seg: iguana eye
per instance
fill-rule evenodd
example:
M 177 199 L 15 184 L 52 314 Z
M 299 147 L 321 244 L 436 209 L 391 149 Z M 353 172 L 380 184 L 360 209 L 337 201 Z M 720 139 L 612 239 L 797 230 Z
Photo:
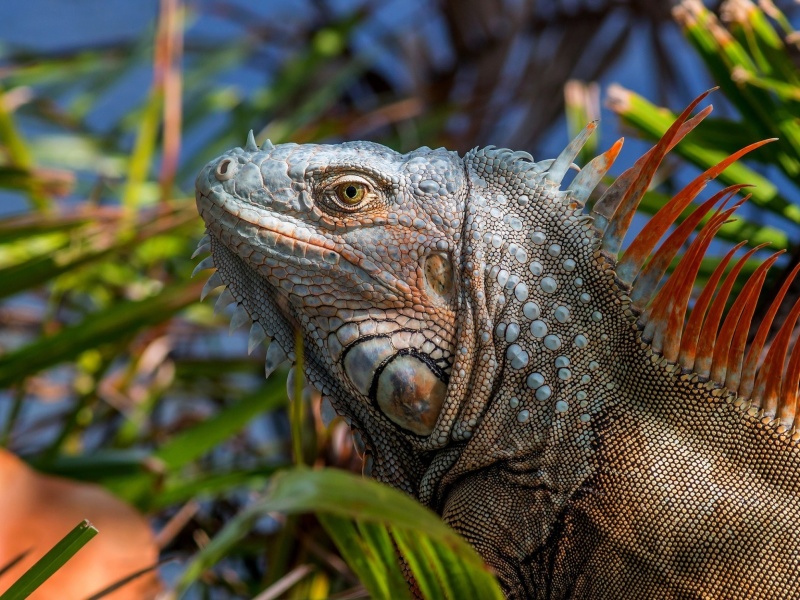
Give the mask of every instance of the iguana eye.
M 367 188 L 365 184 L 358 182 L 347 182 L 337 186 L 336 189 L 337 196 L 342 203 L 349 206 L 353 206 L 361 202 L 366 194 Z

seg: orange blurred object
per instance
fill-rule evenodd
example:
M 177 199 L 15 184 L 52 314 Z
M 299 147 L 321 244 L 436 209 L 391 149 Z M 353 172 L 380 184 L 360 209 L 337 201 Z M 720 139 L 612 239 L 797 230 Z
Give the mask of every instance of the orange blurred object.
M 139 570 L 152 566 L 157 562 L 159 553 L 153 534 L 146 520 L 131 507 L 99 486 L 37 473 L 13 454 L 0 449 L 0 570 L 23 552 L 30 551 L 21 561 L 0 577 L 0 594 L 4 591 L 77 524 L 87 518 L 100 532 L 58 571 L 30 596 L 31 600 L 83 600 Z M 148 572 L 104 597 L 109 600 L 147 600 L 155 598 L 162 587 L 156 573 Z

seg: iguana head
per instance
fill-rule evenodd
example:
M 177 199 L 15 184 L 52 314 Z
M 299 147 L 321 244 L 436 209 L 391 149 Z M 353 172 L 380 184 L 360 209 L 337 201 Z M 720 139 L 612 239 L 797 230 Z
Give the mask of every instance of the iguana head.
M 293 357 L 295 328 L 302 330 L 306 342 L 305 365 L 308 379 L 357 429 L 384 431 L 424 446 L 431 437 L 438 439 L 437 428 L 457 359 L 458 265 L 468 184 L 462 160 L 453 152 L 425 148 L 403 155 L 375 143 L 357 142 L 335 146 L 287 144 L 257 148 L 252 140 L 243 148 L 233 149 L 208 164 L 197 178 L 197 205 L 207 225 L 212 260 L 204 264 L 218 269 L 209 286 L 228 285 L 224 301 L 236 300 L 254 323 L 255 338 L 273 337 L 279 358 Z M 367 446 L 381 445 L 368 437 Z

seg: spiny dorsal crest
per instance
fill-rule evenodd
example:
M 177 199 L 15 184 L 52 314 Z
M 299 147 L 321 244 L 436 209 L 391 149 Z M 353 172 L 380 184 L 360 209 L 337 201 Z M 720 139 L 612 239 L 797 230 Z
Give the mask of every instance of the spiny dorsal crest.
M 728 207 L 732 197 L 747 186 L 733 185 L 725 188 L 701 204 L 656 248 L 659 241 L 709 182 L 736 160 L 772 140 L 760 141 L 741 149 L 695 178 L 662 207 L 637 235 L 622 255 L 617 257 L 633 216 L 659 165 L 667 153 L 712 111 L 711 105 L 690 118 L 691 111 L 709 94 L 710 90 L 693 101 L 680 115 L 658 143 L 615 181 L 596 202 L 591 212 L 603 254 L 613 263 L 617 278 L 629 291 L 630 304 L 637 316 L 642 338 L 656 355 L 700 381 L 709 381 L 735 395 L 735 404 L 750 415 L 776 427 L 778 433 L 800 437 L 796 420 L 800 371 L 800 349 L 796 343 L 789 357 L 791 335 L 800 313 L 800 301 L 796 304 L 780 328 L 763 361 L 759 360 L 777 311 L 800 267 L 790 273 L 766 314 L 749 346 L 747 340 L 759 295 L 768 272 L 783 251 L 776 252 L 753 272 L 725 315 L 725 309 L 736 280 L 747 260 L 765 245 L 751 248 L 726 272 L 735 254 L 746 242 L 739 243 L 726 254 L 689 310 L 690 301 L 701 262 L 714 236 L 749 196 Z M 672 274 L 660 287 L 669 266 L 704 219 L 705 223 L 689 243 Z M 593 162 L 576 179 L 595 179 Z M 575 196 L 584 201 L 591 189 L 582 188 Z M 574 157 L 572 144 L 564 153 Z M 616 146 L 600 158 L 616 153 Z M 575 141 L 585 139 L 585 131 Z

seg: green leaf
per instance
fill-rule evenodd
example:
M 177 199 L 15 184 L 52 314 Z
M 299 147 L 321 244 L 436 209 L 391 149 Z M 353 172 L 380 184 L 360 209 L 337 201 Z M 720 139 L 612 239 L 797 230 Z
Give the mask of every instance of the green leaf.
M 19 131 L 12 112 L 6 108 L 5 93 L 0 86 L 0 145 L 5 146 L 12 166 L 22 170 L 30 171 L 34 169 L 35 165 L 27 143 Z M 34 209 L 43 212 L 52 208 L 51 200 L 44 195 L 37 179 L 30 178 L 27 183 L 29 200 Z
M 156 149 L 158 131 L 163 103 L 163 91 L 154 87 L 140 117 L 136 140 L 129 164 L 127 182 L 123 193 L 122 204 L 131 211 L 143 204 L 142 200 L 144 185 L 148 178 Z
M 51 215 L 36 213 L 8 217 L 0 220 L 0 244 L 4 244 L 28 237 L 52 233 L 66 233 L 91 223 L 93 217 L 89 210 L 81 210 L 67 215 Z
M 72 360 L 82 352 L 107 343 L 119 341 L 122 337 L 135 334 L 143 328 L 166 321 L 176 312 L 197 301 L 202 285 L 202 280 L 175 284 L 166 287 L 159 293 L 144 300 L 121 302 L 105 310 L 92 314 L 79 324 L 68 327 L 55 334 L 38 338 L 33 342 L 0 358 L 0 389 L 22 382 L 25 377 L 65 361 Z
M 283 406 L 287 400 L 284 386 L 275 379 L 252 393 L 226 407 L 211 417 L 173 436 L 147 459 L 146 463 L 151 469 L 129 476 L 104 478 L 103 483 L 116 494 L 142 508 L 149 508 L 154 504 L 164 505 L 165 499 L 153 496 L 153 487 L 166 475 L 165 493 L 174 497 L 189 493 L 202 479 L 186 479 L 180 476 L 180 470 L 239 432 L 257 416 Z M 217 482 L 218 488 L 222 482 Z
M 676 14 L 687 38 L 693 45 L 727 98 L 736 108 L 747 123 L 754 128 L 759 138 L 777 137 L 777 161 L 790 178 L 800 174 L 800 126 L 797 122 L 797 117 L 784 102 L 779 101 L 768 91 L 757 86 L 747 85 L 746 80 L 759 76 L 758 63 L 766 61 L 760 54 L 760 47 L 754 42 L 750 49 L 758 49 L 759 55 L 753 57 L 744 46 L 724 28 L 713 13 L 698 2 L 683 4 Z M 761 30 L 760 36 L 763 41 L 767 35 Z
M 250 530 L 258 519 L 273 512 L 295 513 L 314 512 L 319 514 L 351 568 L 360 575 L 370 594 L 378 598 L 387 597 L 386 576 L 390 584 L 389 598 L 404 591 L 397 576 L 397 562 L 390 550 L 389 539 L 398 545 L 425 598 L 438 598 L 445 594 L 471 589 L 476 592 L 472 597 L 502 599 L 503 595 L 497 582 L 474 549 L 436 515 L 403 493 L 376 482 L 334 469 L 309 470 L 304 467 L 284 470 L 274 477 L 265 497 L 243 511 L 226 525 L 191 561 L 177 585 L 176 592 L 181 595 L 205 571 L 226 555 Z M 344 523 L 348 520 L 354 521 L 357 527 L 349 527 Z
M 120 478 L 142 473 L 146 470 L 150 454 L 147 450 L 140 448 L 135 449 L 104 449 L 88 454 L 83 454 L 75 456 L 60 455 L 55 460 L 39 459 L 27 460 L 38 471 L 63 477 L 85 481 L 97 482 L 107 478 Z
M 149 505 L 150 510 L 157 510 L 172 506 L 179 505 L 196 498 L 205 499 L 218 497 L 234 489 L 250 489 L 254 491 L 259 491 L 265 488 L 270 478 L 279 467 L 273 466 L 248 470 L 240 468 L 211 473 L 207 473 L 194 477 L 181 475 L 177 476 L 167 476 L 163 488 L 152 499 Z
M 97 529 L 90 524 L 88 520 L 84 520 L 71 531 L 27 571 L 1 596 L 0 600 L 23 600 L 28 597 L 71 558 L 98 533 Z
M 345 561 L 363 584 L 373 598 L 410 598 L 407 585 L 395 558 L 392 539 L 386 528 L 372 523 L 356 523 L 352 520 L 327 514 L 318 514 L 319 520 L 336 545 Z
M 101 221 L 74 232 L 72 237 L 64 236 L 56 248 L 47 248 L 47 252 L 38 253 L 36 249 L 43 244 L 39 237 L 17 240 L 14 246 L 4 249 L 7 253 L 20 255 L 25 259 L 0 269 L 0 299 L 27 289 L 44 284 L 65 273 L 73 273 L 79 267 L 100 261 L 135 247 L 139 247 L 147 241 L 159 236 L 181 232 L 188 233 L 198 228 L 195 208 L 187 203 L 176 203 L 167 210 L 155 214 L 147 213 L 135 229 L 131 229 L 118 214 L 108 221 Z M 48 224 L 53 231 L 58 231 L 56 218 L 45 217 L 39 220 L 41 230 Z M 75 226 L 74 217 L 65 217 L 65 221 L 60 230 L 66 232 Z M 0 226 L 0 240 L 6 228 Z M 22 219 L 9 219 L 13 222 Z
M 187 464 L 204 455 L 215 446 L 239 431 L 256 416 L 285 405 L 287 398 L 284 385 L 274 378 L 251 394 L 227 407 L 208 419 L 190 428 L 175 435 L 153 455 L 170 470 L 174 470 Z

